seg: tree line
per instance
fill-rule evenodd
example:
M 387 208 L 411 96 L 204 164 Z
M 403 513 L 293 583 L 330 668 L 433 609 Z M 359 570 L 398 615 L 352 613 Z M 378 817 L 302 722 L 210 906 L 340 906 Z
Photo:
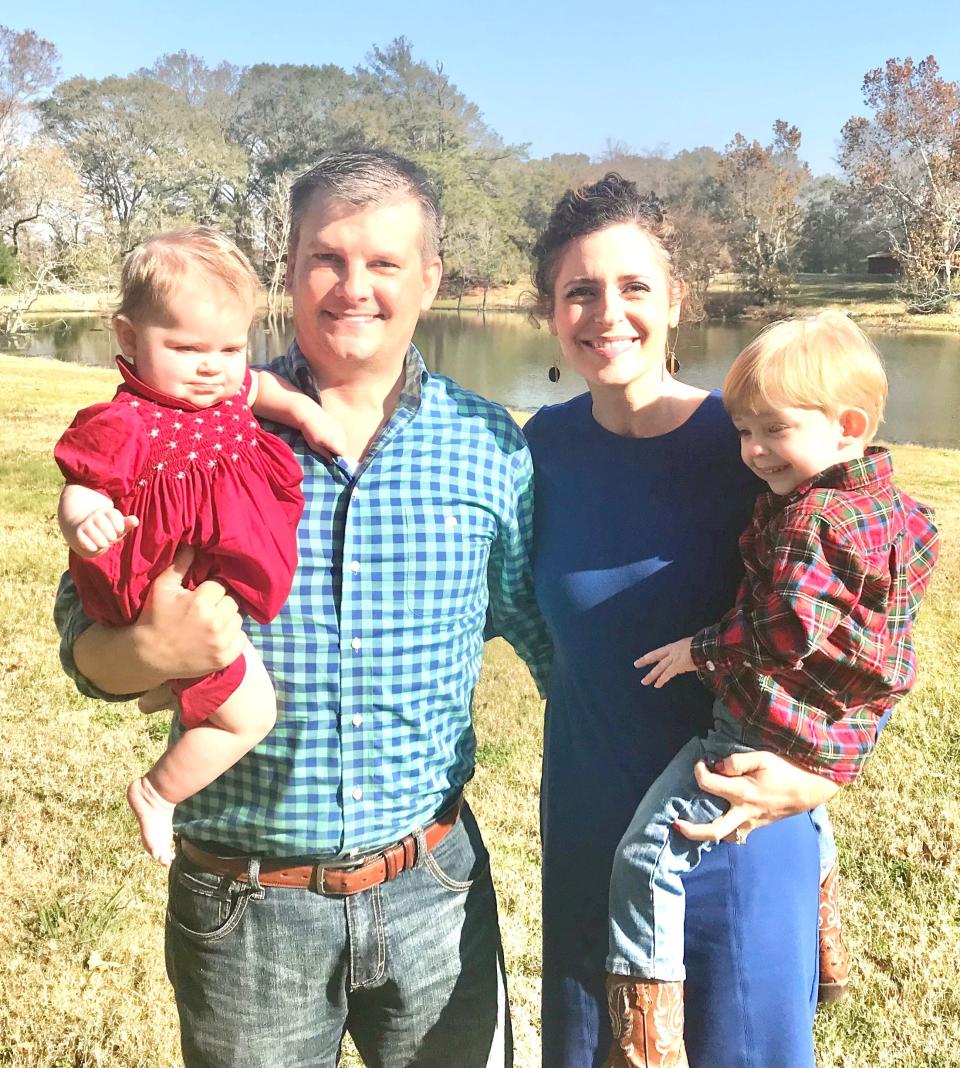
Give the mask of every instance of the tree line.
M 530 247 L 556 198 L 567 188 L 615 169 L 657 196 L 684 237 L 680 266 L 690 288 L 693 308 L 701 311 L 708 285 L 720 273 L 735 272 L 754 302 L 775 302 L 799 271 L 861 273 L 868 254 L 888 251 L 900 267 L 899 290 L 912 311 L 942 311 L 960 294 L 960 84 L 943 79 L 933 56 L 920 61 L 891 59 L 864 77 L 863 96 L 869 115 L 852 117 L 842 129 L 838 161 L 844 177 L 815 176 L 800 155 L 801 131 L 778 119 L 766 144 L 735 133 L 723 150 L 707 147 L 667 154 L 637 154 L 613 141 L 598 158 L 573 153 L 532 160 L 524 145 L 509 145 L 483 121 L 479 106 L 462 95 L 441 64 L 421 61 L 403 36 L 373 50 L 352 72 L 332 64 L 210 65 L 182 50 L 128 76 L 60 79 L 56 46 L 33 32 L 0 27 L 0 285 L 41 286 L 44 282 L 110 284 L 124 253 L 146 234 L 190 221 L 217 224 L 236 239 L 275 288 L 282 277 L 288 182 L 328 150 L 360 144 L 391 149 L 421 163 L 437 185 L 446 220 L 443 248 L 446 277 L 454 292 L 507 284 L 527 276 Z

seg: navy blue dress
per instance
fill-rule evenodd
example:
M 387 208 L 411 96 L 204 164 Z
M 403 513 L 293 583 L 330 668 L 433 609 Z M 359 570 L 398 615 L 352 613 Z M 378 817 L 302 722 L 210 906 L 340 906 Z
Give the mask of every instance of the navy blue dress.
M 594 421 L 589 393 L 539 412 L 525 426 L 536 469 L 535 569 L 538 599 L 555 644 L 555 663 L 548 696 L 542 797 L 543 875 L 543 1063 L 546 1068 L 590 1068 L 601 1065 L 610 1041 L 603 985 L 607 938 L 608 887 L 614 851 L 640 799 L 681 745 L 709 727 L 712 698 L 692 674 L 679 677 L 660 690 L 642 687 L 632 662 L 638 655 L 716 621 L 732 603 L 742 569 L 736 545 L 759 486 L 740 461 L 737 436 L 716 392 L 679 428 L 658 438 L 632 439 L 611 434 Z M 805 815 L 755 831 L 743 847 L 720 845 L 686 880 L 686 1042 L 691 1068 L 813 1068 L 812 1020 L 816 1004 L 818 859 L 814 829 Z

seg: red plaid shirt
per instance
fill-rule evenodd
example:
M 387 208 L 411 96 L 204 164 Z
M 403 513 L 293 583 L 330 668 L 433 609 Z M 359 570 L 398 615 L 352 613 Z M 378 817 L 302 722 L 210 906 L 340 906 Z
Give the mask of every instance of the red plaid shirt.
M 751 523 L 739 540 L 746 571 L 734 608 L 718 623 L 695 634 L 691 651 L 699 674 L 763 748 L 772 749 L 803 767 L 843 784 L 855 779 L 875 745 L 879 719 L 913 686 L 917 670 L 910 631 L 939 552 L 932 512 L 895 488 L 890 454 L 874 446 L 864 458 L 832 466 L 785 497 L 766 492 L 758 498 Z

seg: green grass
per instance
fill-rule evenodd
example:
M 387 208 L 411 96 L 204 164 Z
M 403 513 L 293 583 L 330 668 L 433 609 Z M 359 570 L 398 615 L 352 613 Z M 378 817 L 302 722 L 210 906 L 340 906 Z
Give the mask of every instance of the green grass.
M 909 314 L 896 292 L 896 279 L 891 276 L 856 274 L 800 274 L 780 300 L 765 306 L 754 306 L 733 275 L 722 276 L 711 285 L 706 300 L 707 315 L 711 318 L 743 318 L 761 321 L 772 321 L 796 315 L 811 314 L 830 308 L 845 312 L 864 326 L 880 327 L 887 330 L 936 331 L 960 331 L 960 302 L 956 302 L 952 311 L 928 315 Z
M 178 1063 L 176 1018 L 162 962 L 163 872 L 143 854 L 123 797 L 127 782 L 161 752 L 168 717 L 142 717 L 133 705 L 104 705 L 80 697 L 60 672 L 50 611 L 54 588 L 66 557 L 54 520 L 59 477 L 49 455 L 54 442 L 77 408 L 111 395 L 116 373 L 0 356 L 5 391 L 0 398 L 0 672 L 0 886 L 0 1065 L 21 1068 L 168 1068 Z M 960 611 L 956 590 L 960 589 L 960 452 L 898 446 L 895 459 L 902 486 L 937 508 L 944 539 L 943 555 L 917 633 L 923 675 L 918 689 L 897 712 L 863 778 L 831 804 L 840 843 L 846 931 L 854 962 L 854 992 L 848 1001 L 818 1014 L 816 1033 L 820 1068 L 946 1068 L 960 1063 L 960 802 Z M 539 847 L 537 827 L 542 708 L 525 669 L 506 645 L 495 641 L 489 648 L 475 702 L 480 767 L 468 792 L 493 853 L 509 976 L 519 1068 L 539 1065 Z

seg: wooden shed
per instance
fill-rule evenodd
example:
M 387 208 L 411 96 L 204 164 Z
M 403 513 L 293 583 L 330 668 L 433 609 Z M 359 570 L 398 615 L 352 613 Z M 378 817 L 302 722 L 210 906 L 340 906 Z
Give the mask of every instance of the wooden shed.
M 867 269 L 868 274 L 898 275 L 901 271 L 901 265 L 899 260 L 892 254 L 888 252 L 870 254 L 866 257 Z

